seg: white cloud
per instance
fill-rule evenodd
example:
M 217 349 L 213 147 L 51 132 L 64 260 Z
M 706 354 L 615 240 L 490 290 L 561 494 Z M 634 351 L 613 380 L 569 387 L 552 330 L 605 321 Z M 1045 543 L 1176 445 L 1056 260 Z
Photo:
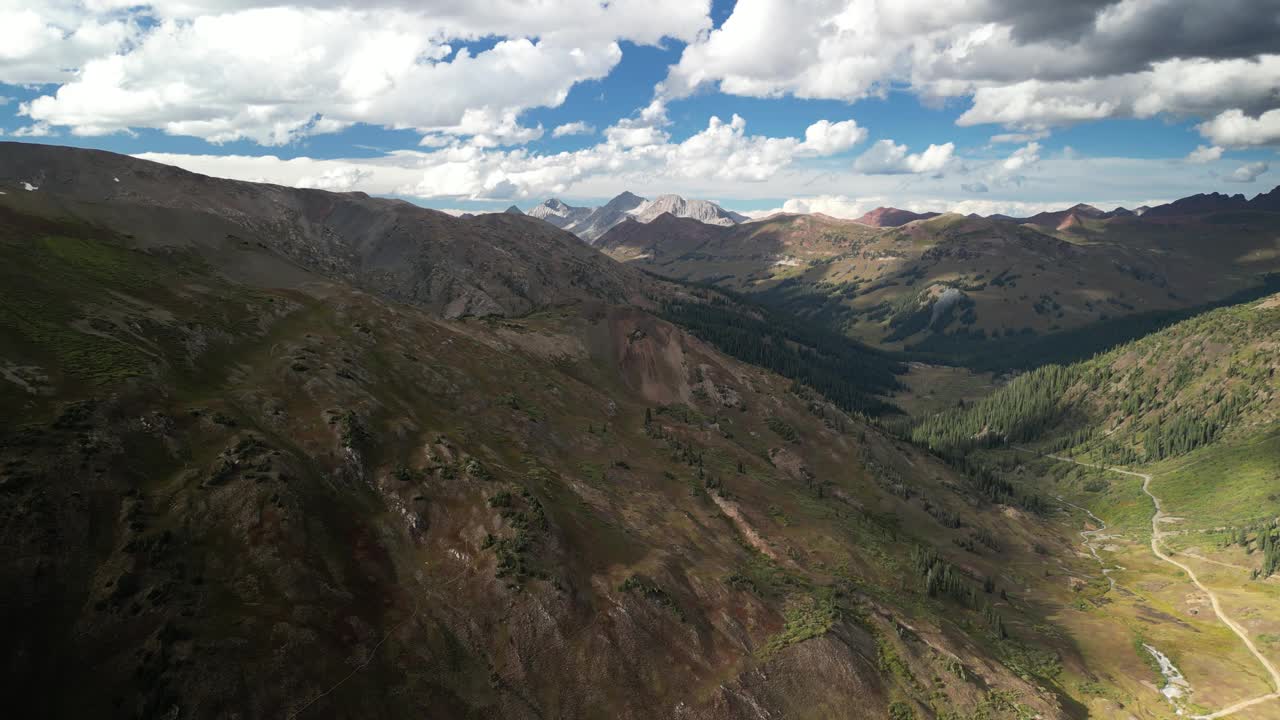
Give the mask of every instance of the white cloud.
M 1237 147 L 1280 144 L 1280 109 L 1271 110 L 1261 114 L 1257 117 L 1250 117 L 1239 109 L 1232 109 L 1223 112 L 1196 127 L 1201 134 L 1216 144 Z
M 836 195 L 821 195 L 812 197 L 788 199 L 782 206 L 782 211 L 790 213 L 819 213 L 839 218 L 855 219 L 878 206 L 885 200 L 879 197 L 863 198 L 852 198 Z
M 1239 167 L 1226 177 L 1224 179 L 1229 182 L 1238 183 L 1249 183 L 1253 182 L 1261 175 L 1267 172 L 1269 168 L 1268 162 L 1256 161 L 1245 164 Z
M 739 180 L 760 181 L 767 180 L 792 161 L 801 145 L 795 138 L 773 138 L 761 136 L 747 136 L 745 132 L 746 121 L 735 113 L 728 124 L 713 116 L 706 129 L 673 147 L 667 155 L 667 168 L 669 173 L 689 177 L 707 177 L 725 180 Z
M 1024 146 L 1014 151 L 1002 164 L 1002 169 L 1008 172 L 1015 172 L 1026 169 L 1036 163 L 1040 160 L 1039 150 L 1042 148 L 1038 142 L 1031 142 Z
M 54 137 L 58 135 L 47 123 L 36 123 L 31 125 L 19 128 L 11 134 L 15 137 Z
M 659 99 L 655 99 L 634 118 L 625 118 L 605 130 L 605 135 L 609 144 L 625 148 L 650 146 L 664 144 L 669 138 L 669 134 L 661 128 L 670 124 L 666 114 L 665 103 Z
M 824 156 L 842 152 L 865 140 L 868 133 L 866 129 L 858 126 L 856 121 L 850 120 L 833 123 L 826 120 L 820 120 L 807 127 L 805 134 L 805 140 L 800 149 L 804 152 Z
M 992 135 L 990 139 L 990 143 L 995 144 L 1021 144 L 1046 138 L 1051 134 L 1046 130 L 1041 130 L 1030 132 L 1002 133 Z
M 1219 160 L 1222 156 L 1224 151 L 1222 147 L 1216 146 L 1199 145 L 1196 149 L 1192 151 L 1186 156 L 1185 160 L 1190 163 L 1195 164 L 1207 164 Z
M 851 101 L 884 94 L 890 86 L 906 86 L 927 100 L 973 96 L 972 106 L 962 115 L 961 124 L 999 123 L 1021 131 L 1024 136 L 1003 141 L 1025 143 L 1050 126 L 1116 116 L 1149 117 L 1158 114 L 1209 116 L 1233 107 L 1256 113 L 1276 107 L 1280 65 L 1274 38 L 1280 33 L 1280 17 L 1273 0 L 1225 0 L 1216 4 L 1193 0 L 1114 0 L 1062 3 L 991 0 L 939 3 L 928 0 L 809 0 L 800 7 L 786 0 L 739 0 L 728 20 L 687 47 L 658 90 L 663 97 L 681 97 L 707 85 L 726 93 L 760 97 L 791 96 Z
M 69 127 L 75 135 L 100 135 L 144 127 L 221 142 L 245 139 L 274 146 L 359 123 L 450 135 L 469 135 L 480 145 L 518 144 L 540 136 L 542 129 L 521 127 L 516 119 L 526 108 L 559 106 L 575 84 L 605 76 L 621 59 L 619 40 L 653 44 L 667 37 L 690 41 L 709 23 L 707 2 L 620 0 L 608 3 L 583 0 L 528 5 L 511 0 L 443 1 L 424 9 L 407 2 L 344 3 L 321 0 L 283 5 L 265 1 L 156 2 L 136 8 L 127 2 L 51 0 L 6 8 L 14 0 L 0 0 L 0 83 L 62 82 L 55 91 L 22 104 L 19 111 L 34 121 Z M 473 52 L 457 43 L 496 37 L 491 47 Z
M 954 143 L 949 142 L 942 145 L 931 144 L 923 153 L 909 154 L 907 145 L 898 145 L 888 138 L 875 143 L 854 162 L 854 169 L 865 174 L 901 174 L 912 173 L 916 174 L 937 173 L 943 170 L 951 160 L 955 149 Z
M 989 192 L 989 187 L 986 183 L 979 181 L 969 183 L 961 183 L 961 189 L 967 192 L 976 193 L 985 193 Z
M 420 146 L 439 147 L 448 143 L 446 136 L 469 137 L 470 144 L 479 147 L 495 147 L 525 144 L 543 136 L 543 129 L 541 125 L 532 128 L 519 125 L 515 111 L 495 112 L 487 108 L 468 108 L 463 111 L 460 121 L 454 125 L 430 128 L 430 133 L 424 136 L 420 142 Z
M 35 0 L 27 2 L 0 1 L 0 82 L 11 84 L 37 84 L 62 82 L 73 78 L 76 69 L 92 58 L 108 55 L 118 50 L 138 36 L 140 29 L 134 20 L 95 15 L 72 3 L 46 3 Z
M 918 198 L 904 201 L 901 197 L 896 200 L 880 195 L 861 197 L 852 197 L 841 195 L 819 195 L 790 198 L 779 207 L 769 209 L 744 212 L 749 218 L 760 219 L 779 212 L 796 213 L 820 213 L 842 219 L 856 219 L 879 206 L 890 206 L 919 213 L 929 212 L 988 215 L 1001 214 L 1017 217 L 1026 217 L 1041 212 L 1062 209 L 1065 205 L 1053 202 L 1027 202 L 1004 200 L 949 199 L 933 197 Z
M 575 135 L 585 135 L 595 133 L 595 128 L 589 124 L 583 121 L 577 121 L 559 125 L 554 128 L 551 135 L 556 138 Z
M 334 167 L 326 170 L 318 176 L 303 176 L 294 183 L 294 187 L 319 189 L 334 191 L 349 191 L 358 187 L 373 176 L 371 170 L 354 167 Z
M 626 189 L 650 197 L 667 191 L 690 197 L 715 197 L 731 209 L 779 208 L 787 198 L 845 197 L 845 210 L 829 204 L 824 211 L 833 214 L 853 213 L 852 200 L 867 202 L 862 211 L 884 204 L 919 211 L 961 208 L 966 212 L 1024 215 L 1086 202 L 1101 207 L 1152 205 L 1200 192 L 1231 189 L 1223 175 L 1208 177 L 1202 167 L 1169 158 L 1092 157 L 1076 153 L 1040 151 L 1041 158 L 1030 171 L 1012 176 L 1002 167 L 1008 156 L 952 155 L 944 173 L 873 175 L 857 171 L 852 162 L 809 163 L 801 149 L 805 137 L 776 137 L 751 134 L 749 122 L 733 118 L 709 123 L 684 141 L 667 138 L 653 145 L 623 146 L 606 139 L 579 150 L 546 154 L 523 148 L 481 148 L 455 141 L 443 147 L 398 151 L 372 158 L 336 159 L 154 155 L 149 158 L 217 176 L 364 191 L 376 195 L 398 195 L 454 207 L 461 201 L 492 201 L 499 210 L 512 202 L 559 197 L 573 204 L 596 204 Z M 661 112 L 650 112 L 648 121 L 661 122 Z M 642 111 L 632 120 L 647 122 Z
M 477 143 L 454 143 L 420 151 L 396 151 L 380 158 L 361 160 L 316 160 L 305 158 L 283 161 L 274 157 L 145 155 L 149 159 L 174 163 L 211 174 L 242 178 L 262 178 L 278 184 L 339 190 L 359 189 L 376 194 L 395 194 L 422 198 L 495 199 L 530 198 L 561 194 L 581 181 L 603 177 L 626 182 L 652 182 L 652 178 L 663 178 L 664 182 L 699 181 L 722 183 L 757 183 L 769 180 L 792 166 L 797 158 L 832 154 L 847 148 L 861 133 L 852 121 L 814 123 L 803 141 L 795 137 L 773 137 L 748 134 L 744 118 L 735 115 L 727 122 L 712 116 L 705 129 L 675 143 L 657 126 L 667 122 L 662 107 L 655 105 L 605 131 L 606 141 L 581 150 L 551 154 L 536 154 L 523 149 L 504 150 Z M 636 133 L 651 133 L 646 143 L 634 142 Z
M 972 105 L 956 122 L 961 125 L 1000 123 L 1007 126 L 1033 129 L 1111 117 L 1152 117 L 1161 113 L 1180 115 L 1200 115 L 1221 109 L 1270 102 L 1274 88 L 1280 81 L 1280 55 L 1265 55 L 1255 59 L 1212 60 L 1208 59 L 1174 59 L 1155 64 L 1149 70 L 1118 75 L 1059 81 L 1031 80 L 979 87 L 974 92 Z
M 840 195 L 818 195 L 792 198 L 785 201 L 781 206 L 768 209 L 745 211 L 741 213 L 752 219 L 761 219 L 779 213 L 806 214 L 821 214 L 844 219 L 855 219 L 888 201 L 877 196 L 857 198 Z

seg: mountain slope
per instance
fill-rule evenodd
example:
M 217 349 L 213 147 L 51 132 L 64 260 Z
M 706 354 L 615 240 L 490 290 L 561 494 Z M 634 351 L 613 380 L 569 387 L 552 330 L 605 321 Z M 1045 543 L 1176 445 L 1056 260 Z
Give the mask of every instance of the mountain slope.
M 578 222 L 592 212 L 591 208 L 571 206 L 553 197 L 537 205 L 529 211 L 528 215 L 547 221 L 559 228 L 563 229 Z
M 7 636 L 2 689 L 12 711 L 28 716 L 323 717 L 821 717 L 1081 717 L 1075 685 L 1088 671 L 1068 639 L 1040 630 L 1061 607 L 1023 588 L 1046 548 L 1070 558 L 1070 541 L 1050 520 L 1029 510 L 999 509 L 975 480 L 849 415 L 806 387 L 739 362 L 630 303 L 625 288 L 656 286 L 641 274 L 599 257 L 601 282 L 496 292 L 502 278 L 551 276 L 574 257 L 575 240 L 532 219 L 498 214 L 463 221 L 364 197 L 219 181 L 103 153 L 0 146 L 0 179 L 40 176 L 39 190 L 0 195 L 0 538 L 0 625 Z M 402 290 L 438 270 L 499 301 L 506 317 L 452 319 L 454 305 Z M 544 251 L 519 254 L 532 237 Z
M 457 218 L 401 201 L 371 198 L 361 193 L 333 193 L 222 180 L 124 156 L 25 143 L 0 143 L 0 184 L 13 200 L 55 216 L 73 216 L 85 222 L 105 225 L 145 240 L 204 248 L 222 248 L 227 245 L 265 246 L 307 269 L 318 271 L 449 316 L 521 314 L 535 307 L 597 297 L 644 304 L 652 281 L 606 260 L 558 230 L 528 217 L 499 213 Z M 24 182 L 40 189 L 22 191 Z M 251 275 L 255 268 L 246 266 L 240 270 Z
M 1136 331 L 1150 326 L 1149 319 L 1198 307 L 1262 287 L 1266 274 L 1280 271 L 1280 215 L 1251 206 L 1248 210 L 1171 216 L 1106 213 L 1082 206 L 1024 221 L 944 215 L 884 229 L 815 215 L 785 215 L 711 232 L 669 223 L 659 226 L 620 226 L 600 239 L 599 246 L 613 257 L 666 277 L 705 282 L 746 294 L 785 313 L 810 319 L 874 345 L 987 369 L 1022 367 L 1026 353 L 1068 342 L 1070 333 L 1085 333 L 1091 328 L 1117 328 L 1129 318 Z M 1265 207 L 1268 196 L 1259 196 L 1256 207 Z
M 591 244 L 595 244 L 600 237 L 616 226 L 630 220 L 648 223 L 665 214 L 713 225 L 727 226 L 746 221 L 746 217 L 704 200 L 687 200 L 679 195 L 667 194 L 649 200 L 625 191 L 602 206 L 595 208 L 585 208 L 569 206 L 556 199 L 547 200 L 532 209 L 530 215 L 544 219 L 556 226 L 572 232 Z
M 1091 360 L 1067 366 L 1049 366 L 1027 373 L 970 407 L 952 410 L 928 419 L 914 430 L 914 440 L 939 451 L 952 452 L 986 444 L 1052 439 L 1056 449 L 1089 446 L 1104 461 L 1125 463 L 1152 462 L 1183 454 L 1230 435 L 1247 436 L 1280 422 L 1280 294 L 1266 299 L 1211 311 L 1114 349 Z
M 987 398 L 931 416 L 913 427 L 912 438 L 950 456 L 953 463 L 1022 492 L 1052 496 L 1083 525 L 1081 554 L 1096 562 L 1094 571 L 1069 579 L 1077 611 L 1059 617 L 1099 675 L 1142 678 L 1141 670 L 1123 669 L 1136 657 L 1151 663 L 1150 686 L 1167 692 L 1170 712 L 1178 716 L 1271 718 L 1280 716 L 1274 669 L 1280 661 L 1280 598 L 1275 591 L 1280 578 L 1280 432 L 1280 294 L 1265 299 L 1207 312 L 1078 364 L 1045 367 L 1018 377 Z
M 687 218 L 707 224 L 727 226 L 747 221 L 748 217 L 724 209 L 712 202 L 703 200 L 687 200 L 679 195 L 665 194 L 646 202 L 633 210 L 631 214 L 638 222 L 647 223 L 664 214 L 669 214 L 676 217 Z
M 918 220 L 935 217 L 940 214 L 935 212 L 919 213 L 888 207 L 879 207 L 857 218 L 856 222 L 875 227 L 897 227 Z

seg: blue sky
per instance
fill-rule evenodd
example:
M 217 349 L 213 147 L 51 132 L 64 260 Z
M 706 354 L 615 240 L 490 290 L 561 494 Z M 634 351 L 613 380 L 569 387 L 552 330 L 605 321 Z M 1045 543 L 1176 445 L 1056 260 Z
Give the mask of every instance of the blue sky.
M 104 10 L 69 2 L 35 3 L 3 23 L 24 32 L 13 57 L 0 60 L 0 128 L 5 139 L 60 143 L 140 155 L 216 175 L 397 196 L 432 207 L 478 210 L 531 205 L 550 195 L 589 205 L 627 188 L 644 195 L 672 192 L 712 199 L 740 211 L 815 210 L 847 215 L 878 205 L 1016 213 L 1080 201 L 1111 205 L 1163 200 L 1202 191 L 1258 193 L 1278 184 L 1276 149 L 1280 144 L 1280 58 L 1258 32 L 1277 20 L 1231 1 L 1216 9 L 1214 46 L 1238 48 L 1233 57 L 1205 56 L 1205 39 L 1150 32 L 1163 13 L 1209 13 L 1191 0 L 1144 0 L 1150 7 L 1122 23 L 1099 21 L 1120 4 L 1100 1 L 1094 16 L 1055 19 L 1001 11 L 1003 0 L 941 9 L 923 1 L 811 0 L 801 10 L 781 0 L 726 2 L 564 0 L 555 6 L 488 0 L 435 10 L 397 2 L 254 8 L 252 2 L 209 0 Z M 590 129 L 557 137 L 554 128 L 573 123 Z

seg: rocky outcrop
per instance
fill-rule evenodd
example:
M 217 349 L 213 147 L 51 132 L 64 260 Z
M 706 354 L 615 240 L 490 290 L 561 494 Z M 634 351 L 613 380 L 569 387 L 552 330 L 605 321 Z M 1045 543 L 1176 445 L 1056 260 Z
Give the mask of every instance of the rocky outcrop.
M 678 195 L 666 194 L 644 203 L 631 213 L 636 220 L 647 223 L 666 213 L 676 217 L 687 218 L 708 224 L 727 226 L 746 221 L 746 216 L 727 210 L 712 202 L 704 200 L 688 200 Z

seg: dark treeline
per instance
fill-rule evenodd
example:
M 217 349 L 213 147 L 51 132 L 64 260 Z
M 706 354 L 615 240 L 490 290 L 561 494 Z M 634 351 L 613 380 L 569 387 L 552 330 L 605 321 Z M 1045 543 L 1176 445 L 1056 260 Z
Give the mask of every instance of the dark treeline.
M 959 468 L 966 479 L 968 484 L 980 497 L 994 504 L 1015 506 L 1039 515 L 1044 515 L 1048 510 L 1048 505 L 1041 496 L 1020 490 L 991 467 L 966 457 L 959 464 Z
M 1068 390 L 1080 380 L 1084 374 L 1079 366 L 1050 365 L 1018 377 L 995 393 L 967 406 L 954 408 L 925 418 L 912 429 L 910 435 L 912 441 L 948 458 L 959 459 L 972 449 L 1007 443 L 1026 442 L 1062 425 L 1066 409 L 1064 401 Z
M 915 572 L 922 580 L 926 594 L 930 597 L 948 599 L 981 614 L 991 629 L 998 637 L 1003 638 L 1007 636 L 1002 619 L 995 609 L 974 587 L 963 573 L 941 557 L 934 548 L 926 546 L 915 546 L 912 553 L 912 562 Z M 983 585 L 984 593 L 991 593 L 995 590 L 994 582 L 989 579 Z
M 1267 578 L 1280 571 L 1280 537 L 1277 533 L 1280 528 L 1280 522 L 1273 519 L 1250 525 L 1238 527 L 1228 530 L 1225 545 L 1229 546 L 1234 545 L 1243 547 L 1249 555 L 1259 550 L 1262 554 L 1262 563 L 1260 568 L 1255 568 L 1251 574 L 1252 579 Z
M 905 366 L 892 357 L 832 331 L 789 317 L 777 316 L 770 311 L 733 298 L 713 296 L 706 302 L 667 302 L 662 307 L 663 317 L 686 328 L 695 335 L 738 359 L 769 369 L 814 388 L 841 409 L 873 416 L 899 412 L 895 406 L 878 398 L 901 388 L 898 376 L 906 371 Z
M 1280 539 L 1274 533 L 1272 528 L 1268 528 L 1261 535 L 1260 545 L 1263 552 L 1263 565 L 1260 571 L 1261 577 L 1268 577 L 1280 570 Z
M 1038 450 L 1054 452 L 1083 447 L 1104 463 L 1121 465 L 1156 461 L 1188 453 L 1216 441 L 1226 429 L 1266 407 L 1269 396 L 1266 389 L 1275 369 L 1273 358 L 1262 346 L 1280 330 L 1280 317 L 1241 306 L 1212 311 L 1084 362 L 1067 366 L 1049 365 L 1021 375 L 990 396 L 925 417 L 901 434 L 943 456 L 956 461 L 975 449 L 1036 441 Z M 1205 355 L 1204 348 L 1216 345 L 1235 349 L 1231 354 Z

